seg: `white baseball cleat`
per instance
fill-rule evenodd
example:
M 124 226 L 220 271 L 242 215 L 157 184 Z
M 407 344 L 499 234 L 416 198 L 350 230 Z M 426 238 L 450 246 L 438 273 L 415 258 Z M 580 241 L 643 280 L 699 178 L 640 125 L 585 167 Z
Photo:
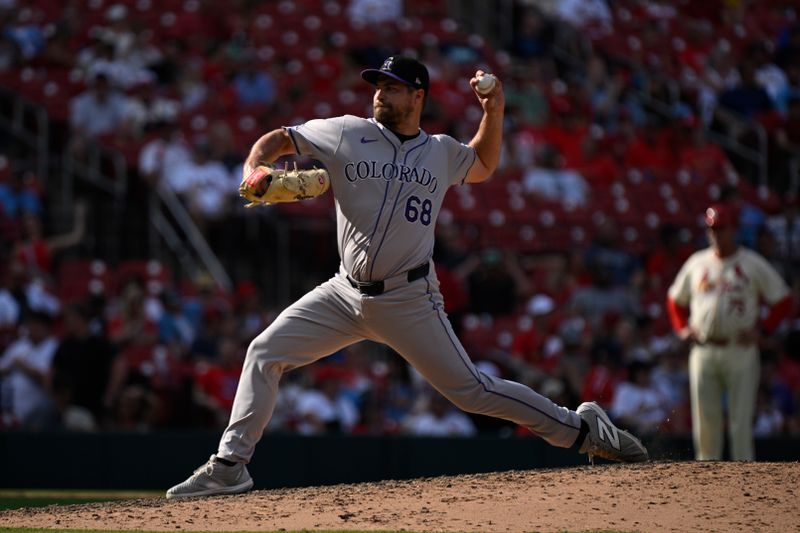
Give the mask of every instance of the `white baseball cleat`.
M 211 455 L 210 460 L 194 471 L 193 475 L 183 482 L 169 489 L 166 494 L 166 499 L 243 493 L 247 491 L 253 487 L 253 481 L 247 469 L 243 463 L 237 463 L 232 466 L 224 465 L 217 460 L 216 455 Z
M 589 431 L 578 453 L 587 453 L 592 464 L 594 455 L 610 460 L 621 462 L 643 462 L 649 459 L 647 450 L 638 439 L 628 432 L 617 428 L 611 421 L 603 409 L 596 402 L 584 402 L 577 408 L 577 413 L 589 425 Z

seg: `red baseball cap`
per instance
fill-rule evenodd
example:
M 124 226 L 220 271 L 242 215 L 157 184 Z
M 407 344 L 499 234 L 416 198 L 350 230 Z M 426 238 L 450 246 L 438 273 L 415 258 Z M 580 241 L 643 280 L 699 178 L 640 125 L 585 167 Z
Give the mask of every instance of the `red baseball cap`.
M 720 229 L 723 228 L 737 225 L 737 220 L 736 209 L 730 205 L 719 203 L 715 203 L 708 207 L 705 212 L 705 223 L 707 227 Z

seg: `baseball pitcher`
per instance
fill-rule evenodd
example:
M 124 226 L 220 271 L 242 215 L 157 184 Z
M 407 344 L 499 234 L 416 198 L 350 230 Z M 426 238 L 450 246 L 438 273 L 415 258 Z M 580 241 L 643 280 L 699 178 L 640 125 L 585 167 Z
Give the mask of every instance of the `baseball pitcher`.
M 674 330 L 682 339 L 693 342 L 689 360 L 690 394 L 695 455 L 697 460 L 721 460 L 723 452 L 723 402 L 726 397 L 731 456 L 733 460 L 754 460 L 753 423 L 760 368 L 758 345 L 760 330 L 771 333 L 792 310 L 792 301 L 788 287 L 778 273 L 758 253 L 736 245 L 736 212 L 732 205 L 716 204 L 706 209 L 705 218 L 710 246 L 693 254 L 682 267 L 668 291 L 667 305 Z M 759 324 L 760 303 L 770 306 L 768 316 Z
M 501 81 L 477 84 L 484 74 L 481 70 L 469 82 L 484 112 L 477 132 L 468 145 L 445 135 L 431 135 L 420 129 L 420 117 L 428 94 L 429 76 L 426 67 L 414 59 L 393 55 L 378 68 L 362 71 L 362 78 L 375 87 L 372 119 L 346 115 L 273 130 L 256 141 L 246 161 L 241 194 L 253 203 L 302 200 L 332 190 L 337 214 L 337 241 L 341 264 L 337 274 L 287 308 L 249 347 L 228 426 L 222 436 L 217 452 L 187 480 L 168 490 L 167 498 L 237 493 L 250 489 L 254 485 L 246 467 L 274 409 L 280 376 L 287 371 L 315 361 L 353 343 L 368 339 L 387 344 L 417 369 L 441 394 L 465 411 L 503 418 L 524 426 L 553 445 L 619 461 L 646 461 L 648 452 L 635 437 L 613 425 L 603 410 L 593 402 L 583 403 L 576 412 L 557 405 L 523 385 L 484 374 L 476 368 L 454 334 L 446 316 L 432 260 L 436 220 L 446 192 L 452 186 L 486 181 L 495 169 L 501 150 L 504 97 Z M 309 156 L 323 163 L 326 171 L 274 170 L 270 166 L 278 157 L 293 154 Z

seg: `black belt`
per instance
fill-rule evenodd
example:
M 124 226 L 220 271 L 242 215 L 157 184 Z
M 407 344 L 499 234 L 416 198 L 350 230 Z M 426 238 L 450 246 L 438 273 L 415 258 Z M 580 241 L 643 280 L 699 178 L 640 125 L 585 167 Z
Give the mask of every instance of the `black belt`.
M 382 294 L 385 289 L 384 281 L 359 282 L 352 279 L 348 274 L 347 278 L 350 284 L 362 294 L 370 296 L 376 296 Z M 422 278 L 428 274 L 430 270 L 430 263 L 425 263 L 408 271 L 407 272 L 407 279 L 409 283 Z

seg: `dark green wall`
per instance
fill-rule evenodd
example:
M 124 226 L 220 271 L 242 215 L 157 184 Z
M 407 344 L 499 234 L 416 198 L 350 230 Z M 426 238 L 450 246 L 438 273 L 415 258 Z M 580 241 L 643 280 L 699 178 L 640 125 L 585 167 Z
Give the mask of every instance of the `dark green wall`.
M 550 446 L 540 439 L 479 437 L 470 439 L 387 437 L 307 437 L 268 435 L 260 442 L 250 467 L 257 489 L 339 483 L 519 469 L 562 467 L 587 464 L 586 456 Z M 216 450 L 219 434 L 206 432 L 177 432 L 149 434 L 125 433 L 86 434 L 50 433 L 0 433 L 0 488 L 147 489 L 164 489 L 184 479 Z M 758 441 L 757 452 L 760 460 L 800 460 L 800 440 L 782 440 Z M 646 443 L 655 460 L 691 459 L 691 442 L 687 439 L 661 439 Z

